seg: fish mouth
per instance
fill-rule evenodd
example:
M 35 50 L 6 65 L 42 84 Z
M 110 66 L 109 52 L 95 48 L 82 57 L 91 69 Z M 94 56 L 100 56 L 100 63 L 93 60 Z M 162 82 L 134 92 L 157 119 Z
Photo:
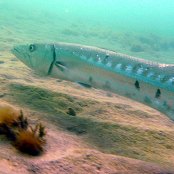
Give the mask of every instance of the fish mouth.
M 23 52 L 20 48 L 16 47 L 13 47 L 11 50 L 12 54 L 13 54 L 22 62 L 26 65 L 32 68 L 33 67 L 31 63 L 30 57 L 27 53 L 23 53 Z
M 21 54 L 19 50 L 18 49 L 14 47 L 14 48 L 11 49 L 11 52 L 17 57 Z
M 15 47 L 11 49 L 12 54 L 14 54 L 19 60 L 23 62 L 23 58 L 24 59 L 20 50 Z
M 14 47 L 12 51 L 15 52 L 21 53 L 15 48 Z

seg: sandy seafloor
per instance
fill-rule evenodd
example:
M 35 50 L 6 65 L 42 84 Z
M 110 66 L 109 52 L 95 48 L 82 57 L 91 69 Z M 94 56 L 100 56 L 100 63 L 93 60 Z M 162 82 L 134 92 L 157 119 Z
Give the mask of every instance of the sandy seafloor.
M 170 174 L 174 173 L 174 122 L 170 120 L 167 116 L 149 107 L 126 98 L 104 91 L 96 89 L 86 89 L 74 83 L 48 77 L 42 77 L 36 74 L 15 58 L 10 52 L 12 45 L 36 42 L 42 42 L 49 43 L 61 41 L 79 43 L 88 45 L 92 45 L 155 61 L 167 63 L 173 63 L 174 47 L 174 38 L 161 37 L 153 33 L 139 33 L 135 32 L 129 33 L 125 31 L 114 31 L 108 27 L 104 28 L 100 23 L 91 24 L 83 23 L 81 19 L 75 23 L 70 21 L 72 19 L 56 18 L 46 13 L 41 14 L 46 18 L 39 18 L 40 14 L 37 10 L 32 12 L 32 16 L 26 17 L 24 9 L 21 13 L 11 12 L 11 16 L 0 6 L 1 13 L 0 14 L 0 104 L 7 103 L 18 109 L 22 109 L 24 113 L 29 119 L 30 124 L 33 125 L 40 121 L 47 127 L 47 142 L 44 153 L 38 157 L 33 157 L 19 153 L 3 136 L 0 136 L 0 174 L 18 174 L 16 173 L 30 174 L 34 173 L 41 174 L 134 174 Z M 71 116 L 66 114 L 69 107 L 73 108 L 76 112 L 78 116 Z M 42 25 L 42 29 L 38 28 Z
M 136 174 L 146 173 L 153 174 L 165 174 L 174 173 L 174 123 L 168 117 L 157 111 L 144 105 L 123 97 L 103 91 L 95 89 L 86 89 L 74 83 L 59 80 L 48 77 L 41 77 L 29 69 L 19 61 L 8 51 L 1 51 L 0 56 L 0 104 L 7 103 L 18 109 L 22 109 L 24 113 L 29 119 L 30 124 L 33 125 L 40 121 L 47 127 L 47 142 L 44 153 L 38 157 L 33 157 L 19 153 L 3 136 L 0 136 L 0 173 L 5 174 L 30 173 L 47 174 L 67 174 L 71 173 L 78 174 L 117 174 L 115 173 Z M 78 115 L 72 116 L 66 114 L 69 107 L 73 108 Z

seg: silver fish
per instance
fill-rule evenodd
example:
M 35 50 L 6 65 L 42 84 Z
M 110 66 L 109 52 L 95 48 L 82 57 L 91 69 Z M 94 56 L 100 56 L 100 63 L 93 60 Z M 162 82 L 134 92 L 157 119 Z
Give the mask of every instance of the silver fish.
M 68 43 L 58 43 L 56 44 L 32 44 L 15 46 L 12 50 L 12 53 L 25 64 L 32 69 L 43 75 L 48 75 L 52 77 L 79 83 L 87 87 L 92 87 L 110 91 L 148 105 L 164 113 L 173 120 L 174 118 L 174 65 L 156 63 L 154 62 L 141 59 L 116 52 L 94 47 Z

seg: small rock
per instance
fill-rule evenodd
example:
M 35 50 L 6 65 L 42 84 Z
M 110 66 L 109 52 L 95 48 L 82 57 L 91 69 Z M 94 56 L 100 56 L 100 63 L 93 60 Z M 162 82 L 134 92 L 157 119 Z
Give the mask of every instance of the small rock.
M 72 116 L 76 116 L 76 111 L 75 113 L 74 109 L 70 108 L 68 108 L 67 114 Z

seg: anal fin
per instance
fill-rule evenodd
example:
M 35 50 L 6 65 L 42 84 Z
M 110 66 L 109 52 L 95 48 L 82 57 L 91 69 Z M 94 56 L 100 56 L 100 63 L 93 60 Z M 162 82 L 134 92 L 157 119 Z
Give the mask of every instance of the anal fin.
M 89 84 L 88 84 L 81 82 L 76 82 L 83 87 L 87 88 L 91 88 L 93 87 Z

